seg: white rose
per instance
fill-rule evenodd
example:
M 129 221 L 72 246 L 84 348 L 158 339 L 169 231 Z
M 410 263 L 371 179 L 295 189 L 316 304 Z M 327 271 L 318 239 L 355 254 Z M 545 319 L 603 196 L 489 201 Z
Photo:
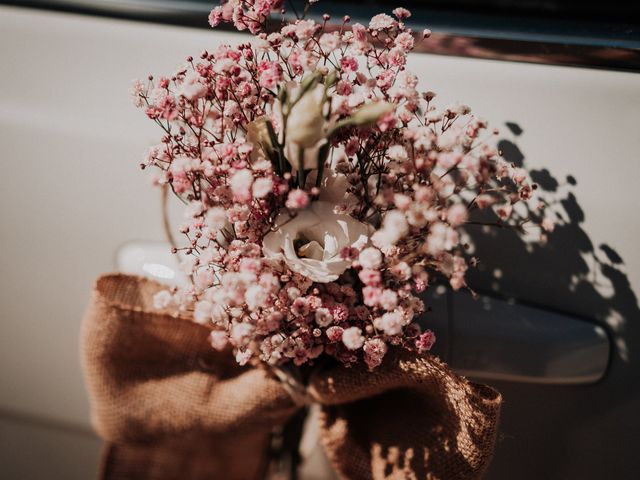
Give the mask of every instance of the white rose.
M 335 205 L 317 200 L 308 209 L 301 211 L 292 219 L 285 213 L 280 214 L 276 220 L 276 225 L 280 225 L 276 231 L 268 234 L 263 240 L 263 253 L 266 258 L 284 261 L 290 269 L 319 283 L 334 282 L 351 264 L 341 258 L 340 251 L 346 247 L 362 248 L 367 244 L 370 227 L 347 214 L 336 214 L 332 211 Z
M 333 204 L 335 206 L 343 204 L 348 200 L 348 196 L 347 192 L 350 185 L 347 178 L 344 174 L 336 172 L 336 159 L 344 155 L 344 148 L 340 146 L 333 149 L 333 153 L 330 155 L 331 161 L 323 173 L 318 200 Z M 310 172 L 307 182 L 315 186 L 317 177 L 317 170 Z

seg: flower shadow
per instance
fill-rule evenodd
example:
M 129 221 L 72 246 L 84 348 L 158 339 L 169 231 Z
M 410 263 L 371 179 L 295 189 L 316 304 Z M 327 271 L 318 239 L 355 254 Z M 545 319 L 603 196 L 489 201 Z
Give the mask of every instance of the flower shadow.
M 520 478 L 622 478 L 629 474 L 625 469 L 636 463 L 631 446 L 631 438 L 636 437 L 640 422 L 631 405 L 640 393 L 640 385 L 637 381 L 640 350 L 632 348 L 640 342 L 640 310 L 636 295 L 625 272 L 625 263 L 612 244 L 593 242 L 584 227 L 586 215 L 579 203 L 576 177 L 556 178 L 549 169 L 533 169 L 530 176 L 538 185 L 538 193 L 558 220 L 545 245 L 526 241 L 513 230 L 470 226 L 467 232 L 474 246 L 472 253 L 481 260 L 478 268 L 469 272 L 468 282 L 477 292 L 514 300 L 565 313 L 602 326 L 612 338 L 612 351 L 608 370 L 604 378 L 595 385 L 549 386 L 494 382 L 505 398 L 502 420 L 502 440 L 499 444 L 489 478 L 511 478 L 517 465 Z M 513 138 L 499 140 L 499 147 L 505 159 L 526 168 L 526 159 L 516 140 L 524 133 L 518 124 L 507 123 Z M 616 435 L 616 446 L 596 448 L 602 429 Z M 615 194 L 607 197 L 615 202 Z

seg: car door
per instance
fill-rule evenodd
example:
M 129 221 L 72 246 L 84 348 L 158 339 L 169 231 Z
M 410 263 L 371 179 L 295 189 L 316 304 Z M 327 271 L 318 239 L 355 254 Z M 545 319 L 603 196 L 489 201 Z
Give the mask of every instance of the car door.
M 527 167 L 559 222 L 543 247 L 528 243 L 509 231 L 468 226 L 468 240 L 480 262 L 468 281 L 481 298 L 433 287 L 429 301 L 434 310 L 423 319 L 439 336 L 437 351 L 460 372 L 496 387 L 504 397 L 500 436 L 488 479 L 556 479 L 637 478 L 640 464 L 634 448 L 640 438 L 640 311 L 638 305 L 640 270 L 637 182 L 640 175 L 640 96 L 637 7 L 614 2 L 592 10 L 569 2 L 529 2 L 525 10 L 515 2 L 485 2 L 480 12 L 469 0 L 444 5 L 440 2 L 403 2 L 415 10 L 411 21 L 416 30 L 431 27 L 435 35 L 411 57 L 410 67 L 442 105 L 462 101 L 500 130 L 497 142 L 506 159 Z M 97 467 L 100 443 L 92 433 L 78 353 L 80 323 L 94 277 L 117 267 L 116 254 L 133 241 L 146 250 L 163 241 L 157 193 L 137 170 L 138 159 L 158 134 L 129 102 L 127 92 L 131 80 L 151 73 L 170 72 L 186 57 L 226 42 L 246 41 L 245 35 L 206 29 L 208 2 L 133 1 L 31 2 L 23 6 L 0 4 L 0 139 L 4 183 L 0 189 L 1 237 L 0 462 L 8 478 L 90 478 Z M 320 2 L 316 10 L 349 13 L 355 22 L 396 4 Z M 315 471 L 316 478 L 325 478 L 327 472 Z

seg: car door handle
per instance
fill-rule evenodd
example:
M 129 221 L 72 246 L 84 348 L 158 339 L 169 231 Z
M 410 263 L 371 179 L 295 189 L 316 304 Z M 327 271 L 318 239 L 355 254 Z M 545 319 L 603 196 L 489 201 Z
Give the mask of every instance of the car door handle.
M 171 247 L 169 243 L 158 241 L 130 241 L 118 247 L 115 257 L 115 266 L 118 271 L 124 273 L 144 276 L 165 284 L 173 286 L 183 284 L 187 281 L 187 277 L 183 274 L 179 268 L 179 260 L 177 255 L 171 253 Z
M 594 383 L 603 378 L 607 370 L 610 356 L 611 342 L 605 329 L 588 321 L 568 315 L 484 295 L 475 300 L 469 293 L 447 291 L 443 296 L 432 295 L 426 301 L 435 304 L 433 320 L 426 319 L 425 327 L 435 329 L 437 340 L 435 350 L 456 372 L 466 376 L 479 379 L 546 384 L 569 385 Z

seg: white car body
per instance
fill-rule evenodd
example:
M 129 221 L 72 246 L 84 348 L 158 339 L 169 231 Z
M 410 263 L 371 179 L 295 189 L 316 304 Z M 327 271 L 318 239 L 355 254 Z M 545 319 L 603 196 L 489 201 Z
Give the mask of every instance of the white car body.
M 116 250 L 130 240 L 163 241 L 158 191 L 150 187 L 147 175 L 137 168 L 146 147 L 159 138 L 159 132 L 128 99 L 131 79 L 171 72 L 187 57 L 226 42 L 246 41 L 244 35 L 64 13 L 0 6 L 0 219 L 0 462 L 3 478 L 93 478 L 97 467 L 100 443 L 91 432 L 88 403 L 78 353 L 80 324 L 94 279 L 101 273 L 113 270 Z M 410 69 L 420 76 L 423 86 L 438 93 L 438 104 L 462 101 L 503 131 L 502 138 L 515 144 L 525 156 L 527 168 L 545 169 L 561 183 L 557 195 L 575 198 L 568 214 L 573 220 L 551 252 L 529 270 L 525 259 L 519 272 L 503 272 L 502 291 L 523 301 L 601 323 L 613 339 L 611 364 L 603 380 L 591 386 L 537 385 L 496 381 L 505 398 L 502 433 L 489 478 L 631 478 L 640 472 L 640 459 L 632 446 L 640 439 L 640 318 L 636 299 L 640 292 L 640 196 L 640 76 L 629 72 L 420 54 L 411 57 Z M 480 271 L 478 289 L 491 292 L 493 282 Z M 517 137 L 504 127 L 505 122 L 516 122 L 524 132 Z M 495 251 L 495 260 L 500 264 L 509 253 Z M 572 175 L 578 185 L 568 185 L 565 179 Z

